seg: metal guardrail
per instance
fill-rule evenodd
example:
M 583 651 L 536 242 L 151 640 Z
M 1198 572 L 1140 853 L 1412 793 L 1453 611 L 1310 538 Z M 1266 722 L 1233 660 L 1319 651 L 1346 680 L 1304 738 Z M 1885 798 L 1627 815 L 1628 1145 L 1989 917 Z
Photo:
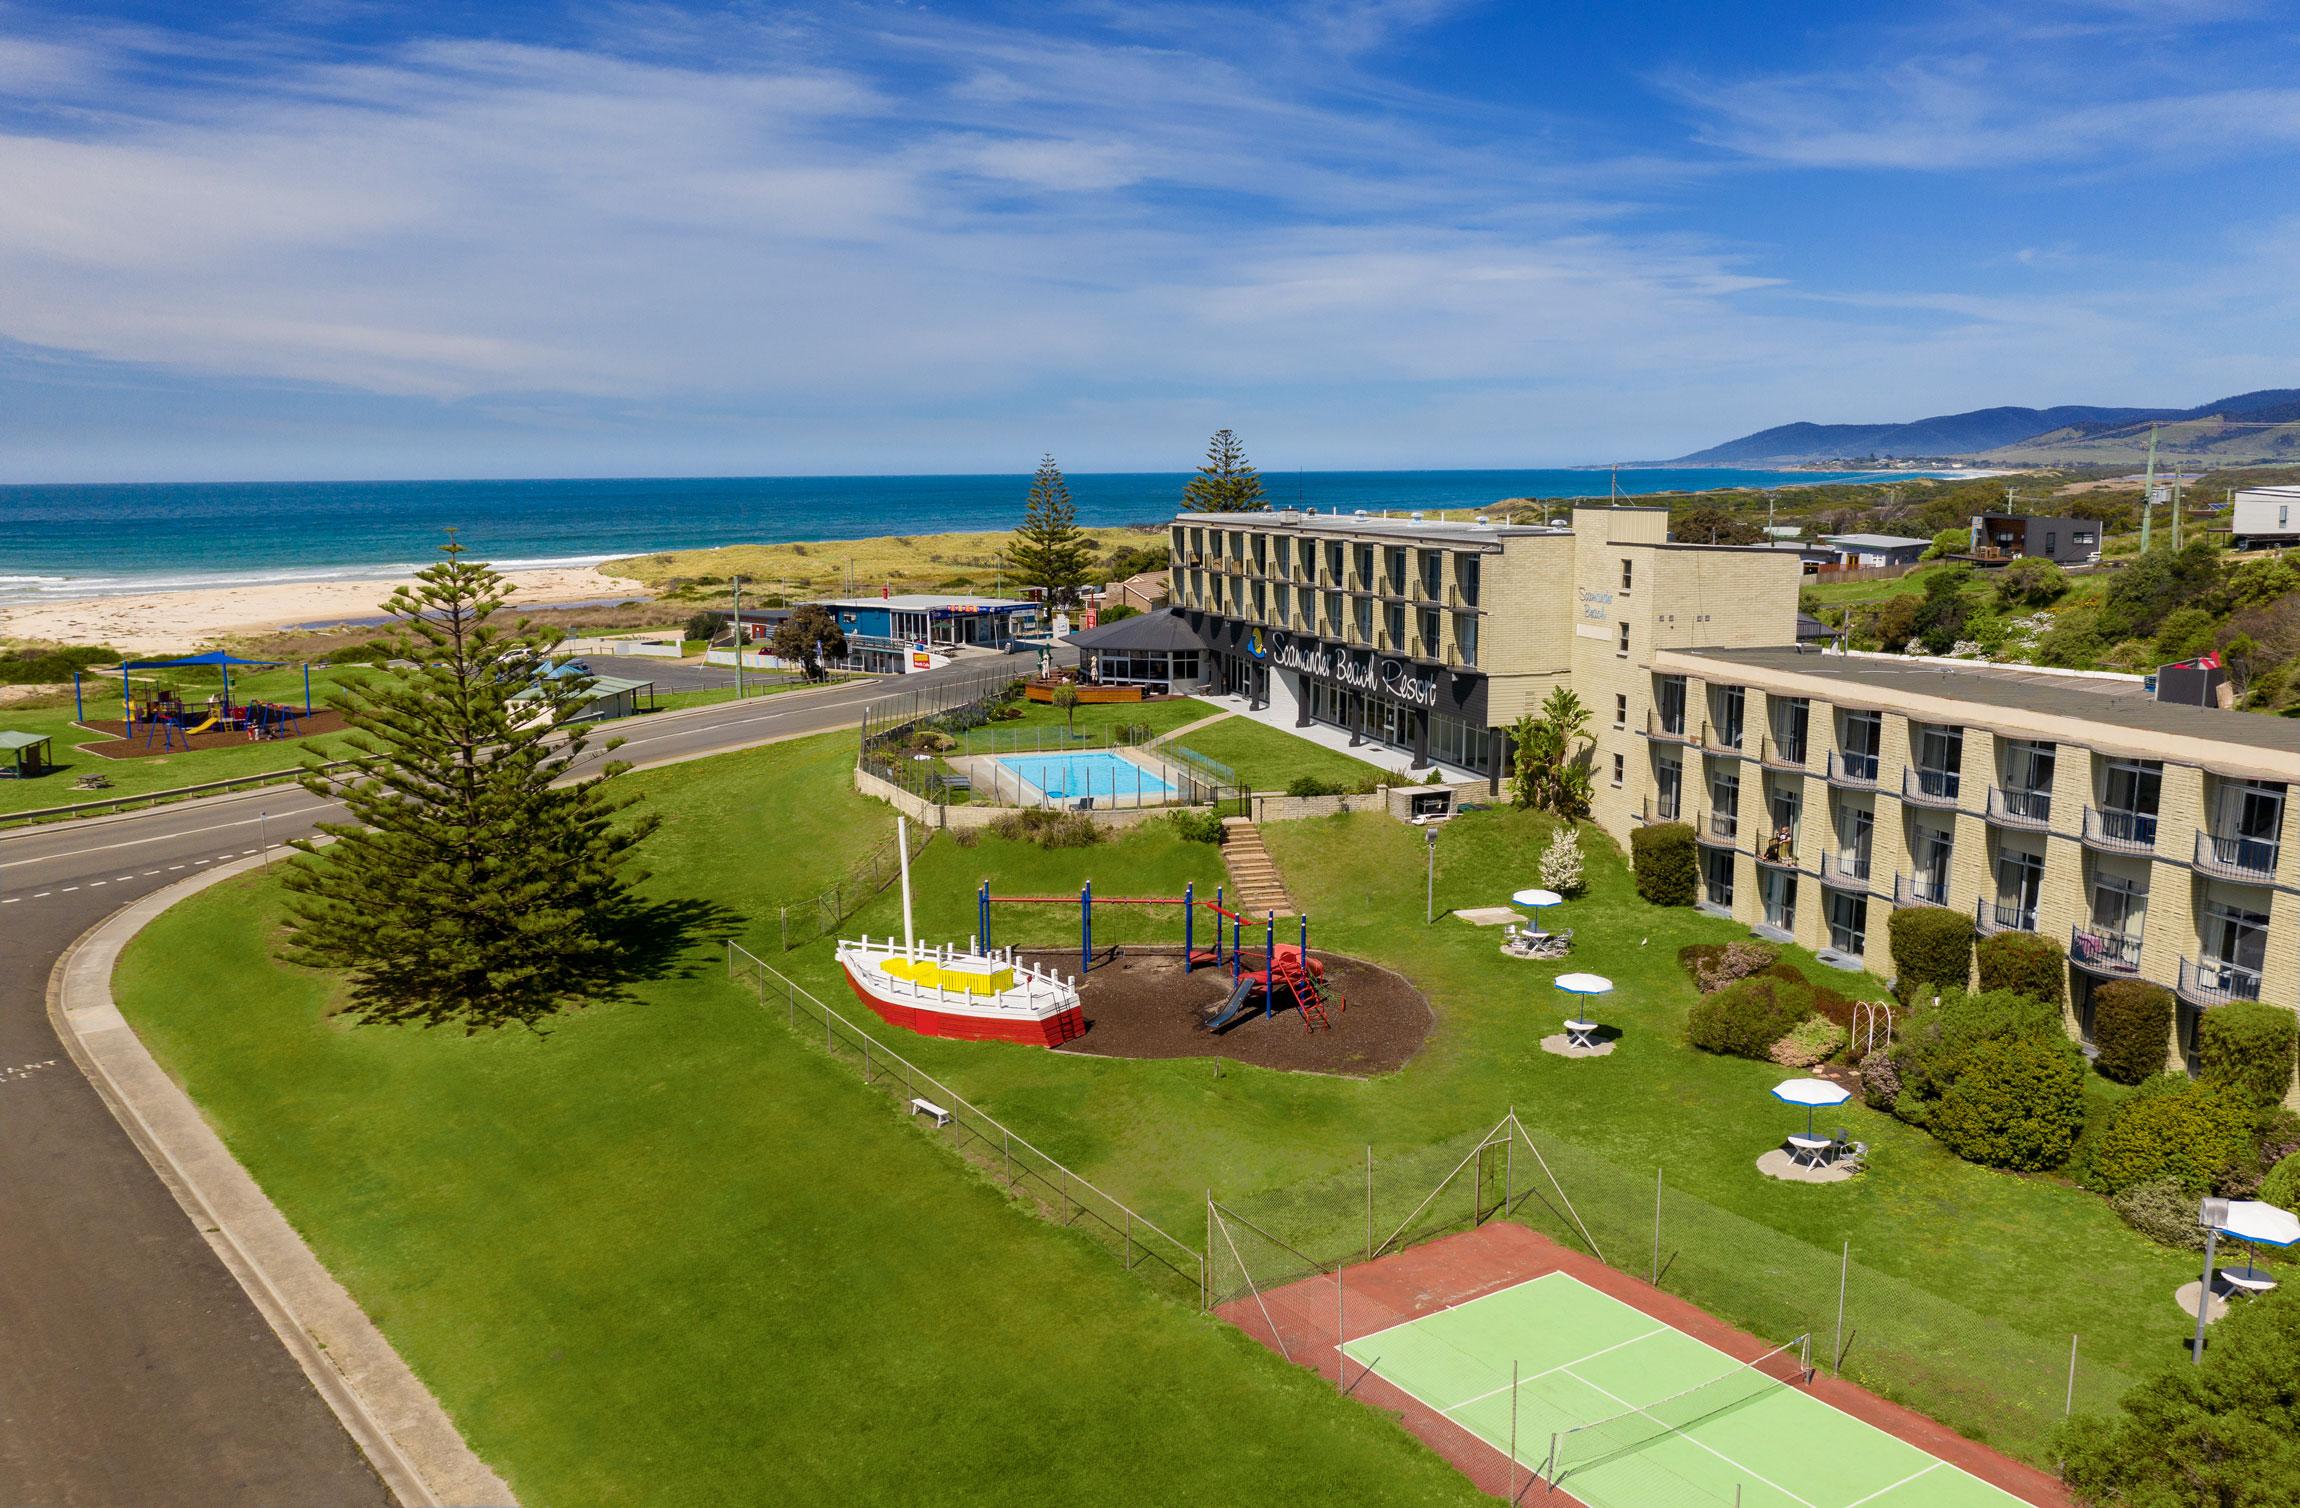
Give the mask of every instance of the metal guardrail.
M 0 813 L 0 827 L 29 824 L 55 818 L 89 816 L 197 795 L 222 794 L 237 788 L 252 788 L 295 780 L 308 772 L 300 768 L 257 773 L 223 780 L 163 789 L 47 808 Z M 321 773 L 349 767 L 350 761 L 339 761 L 320 767 Z

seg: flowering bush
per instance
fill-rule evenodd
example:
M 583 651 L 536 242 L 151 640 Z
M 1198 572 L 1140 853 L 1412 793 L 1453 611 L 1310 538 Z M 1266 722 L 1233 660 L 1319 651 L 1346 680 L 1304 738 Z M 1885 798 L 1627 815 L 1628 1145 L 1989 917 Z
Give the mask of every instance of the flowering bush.
M 1581 893 L 1584 887 L 1583 858 L 1578 829 L 1569 822 L 1560 825 L 1540 857 L 1538 871 L 1542 886 L 1564 896 L 1572 897 Z

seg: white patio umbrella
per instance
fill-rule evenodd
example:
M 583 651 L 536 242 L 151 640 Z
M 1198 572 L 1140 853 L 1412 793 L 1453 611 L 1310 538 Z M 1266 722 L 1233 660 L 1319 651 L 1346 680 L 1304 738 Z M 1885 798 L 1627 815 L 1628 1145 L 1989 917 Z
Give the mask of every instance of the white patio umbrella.
M 1775 1097 L 1789 1104 L 1802 1106 L 1808 1110 L 1808 1138 L 1813 1135 L 1813 1117 L 1815 1109 L 1842 1105 L 1850 1099 L 1850 1091 L 1836 1084 L 1814 1078 L 1797 1078 L 1778 1085 L 1771 1091 Z
M 1534 919 L 1537 931 L 1540 927 L 1539 910 L 1562 903 L 1563 897 L 1557 892 L 1540 888 L 1530 888 L 1517 891 L 1511 897 L 1513 903 L 1531 908 L 1536 912 Z
M 2199 1222 L 2207 1231 L 2203 1276 L 2197 1300 L 2197 1323 L 2191 1359 L 2199 1366 L 2203 1360 L 2205 1327 L 2210 1313 L 2217 1238 L 2223 1233 L 2241 1241 L 2285 1247 L 2300 1245 L 2300 1217 L 2275 1205 L 2259 1201 L 2227 1201 L 2207 1197 L 2202 1203 Z
M 1608 978 L 1590 973 L 1569 973 L 1558 977 L 1554 984 L 1558 990 L 1571 994 L 1583 996 L 1601 995 L 1611 992 L 1614 986 Z

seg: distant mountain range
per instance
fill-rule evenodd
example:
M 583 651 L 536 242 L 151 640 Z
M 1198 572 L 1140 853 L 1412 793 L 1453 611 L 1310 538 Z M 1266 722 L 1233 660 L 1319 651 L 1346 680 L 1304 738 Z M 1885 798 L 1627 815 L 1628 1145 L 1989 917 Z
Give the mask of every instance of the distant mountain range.
M 2300 389 L 2271 389 L 2229 397 L 2189 409 L 2122 408 L 2068 405 L 2049 408 L 1999 407 L 1896 423 L 1862 424 L 1793 423 L 1763 430 L 1674 460 L 1665 464 L 1754 466 L 1878 458 L 1955 460 L 2034 464 L 2120 464 L 2145 458 L 2151 424 L 2157 426 L 2159 456 L 2224 464 L 2300 459 Z M 2285 431 L 2230 426 L 2230 421 L 2294 425 Z

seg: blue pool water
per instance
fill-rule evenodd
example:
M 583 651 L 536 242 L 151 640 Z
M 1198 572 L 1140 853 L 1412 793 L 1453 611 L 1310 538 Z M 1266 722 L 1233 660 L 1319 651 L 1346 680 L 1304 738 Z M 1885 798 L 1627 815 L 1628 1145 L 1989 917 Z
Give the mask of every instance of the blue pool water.
M 1159 798 L 1172 794 L 1172 788 L 1151 771 L 1106 751 L 1000 756 L 995 761 L 1054 799 L 1073 799 L 1090 796 L 1106 799 L 1137 796 Z

